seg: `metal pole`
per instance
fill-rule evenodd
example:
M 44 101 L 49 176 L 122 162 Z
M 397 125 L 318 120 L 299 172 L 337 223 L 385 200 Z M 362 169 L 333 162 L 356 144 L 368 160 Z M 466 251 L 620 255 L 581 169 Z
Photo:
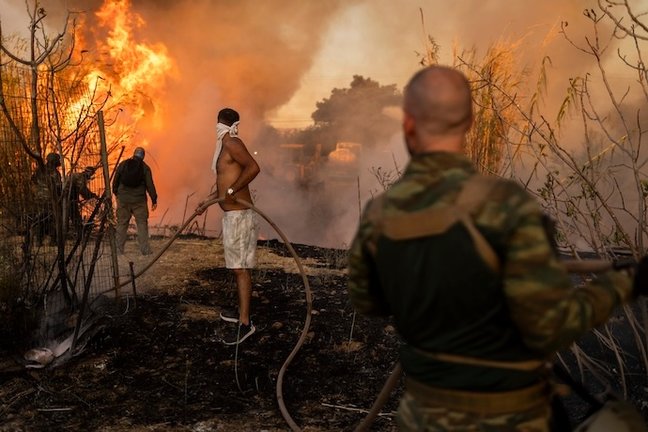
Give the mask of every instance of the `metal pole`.
M 132 288 L 133 290 L 134 304 L 136 307 L 137 295 L 136 284 L 135 280 L 134 263 L 130 260 L 129 265 Z
M 102 109 L 97 114 L 101 148 L 101 156 L 103 172 L 105 192 L 105 197 L 104 204 L 106 207 L 106 216 L 111 222 L 108 227 L 108 235 L 111 251 L 111 255 L 115 293 L 116 298 L 120 298 L 120 284 L 119 265 L 117 255 L 117 248 L 115 236 L 114 215 L 112 202 L 112 190 L 110 182 L 111 177 L 109 172 L 107 146 L 105 132 L 105 125 Z

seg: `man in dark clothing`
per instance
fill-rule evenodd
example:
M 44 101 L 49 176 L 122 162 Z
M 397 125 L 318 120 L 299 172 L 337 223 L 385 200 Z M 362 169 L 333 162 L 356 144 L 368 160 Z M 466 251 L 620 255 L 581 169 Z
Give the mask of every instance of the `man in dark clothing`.
M 607 320 L 614 309 L 632 298 L 632 278 L 624 271 L 610 271 L 575 289 L 565 268 L 552 249 L 543 224 L 543 212 L 533 198 L 515 181 L 478 175 L 470 160 L 463 155 L 467 133 L 472 123 L 472 97 L 468 81 L 458 70 L 434 65 L 415 74 L 405 89 L 403 131 L 411 159 L 402 177 L 389 190 L 367 203 L 349 254 L 349 296 L 357 311 L 367 314 L 392 316 L 402 340 L 400 359 L 406 375 L 406 390 L 399 405 L 398 420 L 401 431 L 491 430 L 541 432 L 549 431 L 551 414 L 549 389 L 541 367 L 545 359 L 557 350 L 565 348 L 585 332 Z
M 116 238 L 118 251 L 123 254 L 128 227 L 131 217 L 135 217 L 137 228 L 137 239 L 140 250 L 143 255 L 151 254 L 151 249 L 149 244 L 148 219 L 149 213 L 147 199 L 147 193 L 151 200 L 151 210 L 155 211 L 157 207 L 157 195 L 150 167 L 143 161 L 145 154 L 143 147 L 137 147 L 134 151 L 133 157 L 122 162 L 118 166 L 115 173 L 112 186 L 113 193 L 117 198 L 117 215 Z

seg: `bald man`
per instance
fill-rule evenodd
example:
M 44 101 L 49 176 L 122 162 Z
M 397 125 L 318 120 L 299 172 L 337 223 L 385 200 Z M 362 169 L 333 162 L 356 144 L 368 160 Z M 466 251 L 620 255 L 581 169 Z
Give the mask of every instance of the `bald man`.
M 436 65 L 417 72 L 405 88 L 403 133 L 411 159 L 402 177 L 386 192 L 367 203 L 350 250 L 348 291 L 355 308 L 363 314 L 392 316 L 402 341 L 400 359 L 406 378 L 406 390 L 399 405 L 398 424 L 402 431 L 533 431 L 568 430 L 552 415 L 550 390 L 542 364 L 555 351 L 566 347 L 586 331 L 606 321 L 613 309 L 631 297 L 632 281 L 627 272 L 607 272 L 584 287 L 573 288 L 567 271 L 555 255 L 544 228 L 542 210 L 517 182 L 480 175 L 463 154 L 472 120 L 472 102 L 469 82 L 459 71 Z

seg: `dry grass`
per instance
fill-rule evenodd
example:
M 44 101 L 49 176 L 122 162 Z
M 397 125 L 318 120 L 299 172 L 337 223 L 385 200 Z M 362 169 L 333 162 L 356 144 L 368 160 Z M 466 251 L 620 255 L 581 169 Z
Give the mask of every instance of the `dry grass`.
M 181 239 L 175 241 L 153 266 L 136 280 L 138 292 L 167 292 L 174 293 L 184 289 L 182 282 L 193 278 L 194 273 L 206 267 L 225 267 L 222 243 L 220 239 Z M 311 258 L 300 259 L 306 275 L 323 278 L 344 275 L 347 270 L 339 268 L 346 259 L 346 250 L 331 250 L 326 260 L 331 262 L 330 268 L 324 268 L 318 260 Z M 299 270 L 295 261 L 292 257 L 281 256 L 264 247 L 257 247 L 257 264 L 255 268 L 255 273 L 259 279 L 263 280 L 263 271 L 279 268 L 288 273 L 298 274 Z M 129 240 L 126 245 L 124 256 L 119 258 L 120 274 L 127 278 L 129 271 L 128 262 L 133 260 L 135 272 L 146 265 L 149 261 L 149 256 L 140 256 L 135 240 Z M 151 239 L 151 246 L 154 252 L 163 247 L 168 239 Z

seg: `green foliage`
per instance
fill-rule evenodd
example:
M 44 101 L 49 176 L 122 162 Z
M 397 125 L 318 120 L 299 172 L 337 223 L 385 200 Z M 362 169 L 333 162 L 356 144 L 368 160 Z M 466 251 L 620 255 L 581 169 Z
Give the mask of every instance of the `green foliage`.
M 354 76 L 349 88 L 333 88 L 330 97 L 316 103 L 317 109 L 311 114 L 316 126 L 307 131 L 304 136 L 320 142 L 324 145 L 325 150 L 339 141 L 347 141 L 358 142 L 370 147 L 389 138 L 399 127 L 399 121 L 385 114 L 384 109 L 388 107 L 400 104 L 402 96 L 394 84 L 382 86 L 376 81 L 356 75 Z

